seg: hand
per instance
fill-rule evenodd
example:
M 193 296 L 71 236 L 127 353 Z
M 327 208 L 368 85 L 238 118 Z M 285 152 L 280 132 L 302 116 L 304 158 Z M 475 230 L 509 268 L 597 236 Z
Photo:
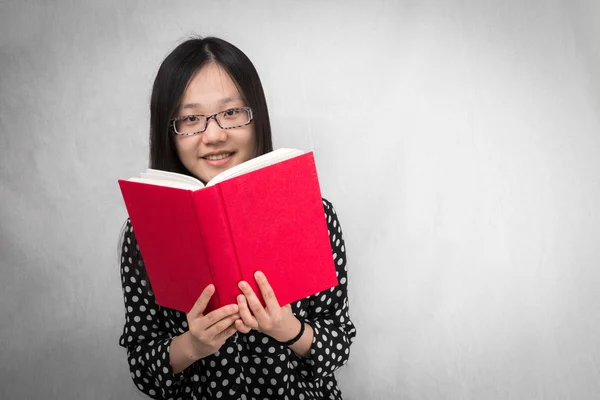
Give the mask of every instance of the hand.
M 300 330 L 301 326 L 301 322 L 293 315 L 290 305 L 280 306 L 274 292 L 263 272 L 257 271 L 254 276 L 266 305 L 266 308 L 263 307 L 255 293 L 247 282 L 241 281 L 238 285 L 243 294 L 238 295 L 237 299 L 238 301 L 240 319 L 235 321 L 235 326 L 239 332 L 246 333 L 253 329 L 263 332 L 278 341 L 283 342 L 290 340 L 296 336 Z
M 236 332 L 235 321 L 241 317 L 238 312 L 239 308 L 237 304 L 232 304 L 224 306 L 205 315 L 204 312 L 215 290 L 213 284 L 207 286 L 199 297 L 192 309 L 186 314 L 189 330 L 196 353 L 197 358 L 204 358 L 218 351 L 228 338 Z

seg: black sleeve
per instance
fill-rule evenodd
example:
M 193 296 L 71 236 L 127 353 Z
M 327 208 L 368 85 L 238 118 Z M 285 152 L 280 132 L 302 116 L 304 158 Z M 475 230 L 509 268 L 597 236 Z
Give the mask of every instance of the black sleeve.
M 329 201 L 323 201 L 335 267 L 339 285 L 330 289 L 310 296 L 309 309 L 305 320 L 313 327 L 314 335 L 309 358 L 303 361 L 310 367 L 301 373 L 308 373 L 307 379 L 312 380 L 319 379 L 330 375 L 340 367 L 347 363 L 352 342 L 356 334 L 356 330 L 349 316 L 349 306 L 347 292 L 348 283 L 345 246 L 342 231 L 333 205 Z
M 170 364 L 170 345 L 174 335 L 165 331 L 169 323 L 162 318 L 161 313 L 165 312 L 155 302 L 154 295 L 148 283 L 144 265 L 133 231 L 130 221 L 127 221 L 126 229 L 124 234 L 121 257 L 121 273 L 125 310 L 125 325 L 118 344 L 127 349 L 127 355 L 131 376 L 135 385 L 144 393 L 155 399 L 183 398 L 190 389 L 186 383 L 190 378 L 185 371 L 175 375 Z

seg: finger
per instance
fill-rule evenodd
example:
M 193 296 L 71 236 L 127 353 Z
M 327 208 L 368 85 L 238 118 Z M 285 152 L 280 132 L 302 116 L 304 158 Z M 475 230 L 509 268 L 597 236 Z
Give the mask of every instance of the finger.
M 234 323 L 232 325 L 215 337 L 215 340 L 220 342 L 224 342 L 236 332 L 237 332 L 237 330 Z
M 248 327 L 258 329 L 258 323 L 255 317 L 251 313 L 248 306 L 245 295 L 240 294 L 237 298 L 240 316 L 243 323 Z
M 237 313 L 224 318 L 208 328 L 206 331 L 210 337 L 216 337 L 224 331 L 235 323 L 235 321 L 240 319 L 240 315 Z
M 245 296 L 249 308 L 259 324 L 262 324 L 262 322 L 267 320 L 269 317 L 267 313 L 254 292 L 248 283 L 244 281 L 239 282 L 239 287 L 242 291 Z
M 240 307 L 236 304 L 230 304 L 215 310 L 202 317 L 199 326 L 203 329 L 207 329 L 222 320 L 234 314 L 238 313 Z
M 235 326 L 237 330 L 238 331 L 242 333 L 249 333 L 252 328 L 248 326 L 245 324 L 244 323 L 242 319 L 237 319 L 235 322 Z
M 280 306 L 274 292 L 265 275 L 261 271 L 257 271 L 254 276 L 262 295 L 266 305 L 268 309 L 278 309 Z
M 196 301 L 194 305 L 188 314 L 191 318 L 195 318 L 200 315 L 204 312 L 215 290 L 214 285 L 209 284 L 203 291 Z

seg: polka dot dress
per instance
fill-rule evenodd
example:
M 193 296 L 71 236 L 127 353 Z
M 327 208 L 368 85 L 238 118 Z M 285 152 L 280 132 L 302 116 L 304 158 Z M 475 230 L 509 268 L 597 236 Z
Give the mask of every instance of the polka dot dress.
M 188 330 L 185 313 L 156 305 L 153 293 L 146 280 L 143 261 L 135 240 L 133 230 L 129 221 L 124 235 L 121 262 L 122 286 L 125 304 L 125 323 L 119 344 L 126 348 L 131 376 L 138 389 L 154 399 L 239 399 L 248 400 L 281 399 L 343 399 L 333 373 L 348 361 L 350 346 L 356 333 L 348 312 L 346 256 L 343 235 L 332 203 L 323 200 L 324 207 L 339 285 L 331 289 L 314 295 L 292 304 L 292 312 L 313 327 L 314 335 L 309 358 L 303 358 L 263 333 L 253 330 L 246 334 L 236 333 L 214 354 L 195 362 L 179 374 L 174 374 L 169 361 L 170 342 L 173 338 Z

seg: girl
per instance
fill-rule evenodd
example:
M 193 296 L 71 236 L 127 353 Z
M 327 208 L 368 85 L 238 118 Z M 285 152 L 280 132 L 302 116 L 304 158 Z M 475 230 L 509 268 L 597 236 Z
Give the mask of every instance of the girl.
M 342 399 L 333 372 L 348 361 L 350 347 L 356 332 L 348 314 L 347 277 L 344 241 L 338 220 L 332 204 L 323 200 L 339 285 L 290 305 L 280 305 L 264 274 L 257 272 L 255 278 L 267 305 L 263 307 L 247 282 L 240 282 L 238 302 L 204 314 L 205 308 L 215 290 L 212 285 L 206 287 L 194 306 L 187 314 L 157 305 L 144 268 L 144 263 L 129 219 L 124 230 L 121 261 L 122 286 L 125 304 L 125 323 L 119 344 L 126 348 L 132 378 L 138 389 L 155 399 Z M 150 167 L 187 174 L 206 182 L 224 170 L 272 150 L 271 133 L 266 101 L 258 74 L 248 57 L 232 44 L 214 37 L 187 40 L 172 51 L 162 63 L 155 80 L 151 97 L 150 146 Z

